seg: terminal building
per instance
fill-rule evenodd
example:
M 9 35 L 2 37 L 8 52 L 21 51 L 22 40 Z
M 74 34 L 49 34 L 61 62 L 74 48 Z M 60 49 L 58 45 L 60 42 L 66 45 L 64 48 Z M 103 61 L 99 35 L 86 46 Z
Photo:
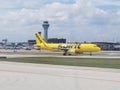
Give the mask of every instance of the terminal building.
M 108 42 L 93 42 L 91 43 L 96 44 L 102 49 L 100 50 L 105 50 L 105 51 L 109 50 L 113 50 L 118 51 L 120 50 L 120 43 L 116 43 Z
M 66 43 L 66 39 L 61 38 L 63 39 L 53 38 L 49 38 L 47 41 L 47 43 Z M 34 40 L 28 40 L 28 45 L 31 46 L 35 44 L 37 42 Z
M 54 38 L 50 38 L 46 41 L 49 43 L 66 43 L 66 39 L 61 38 L 63 39 Z

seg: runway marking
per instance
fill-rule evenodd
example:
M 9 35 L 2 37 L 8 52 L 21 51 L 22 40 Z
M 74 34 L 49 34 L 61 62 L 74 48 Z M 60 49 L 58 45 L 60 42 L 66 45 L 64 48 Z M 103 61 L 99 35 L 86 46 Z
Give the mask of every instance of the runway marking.
M 12 72 L 17 73 L 30 74 L 37 75 L 41 75 L 45 76 L 43 75 L 49 76 L 53 76 L 62 77 L 66 77 L 75 78 L 86 79 L 93 80 L 102 81 L 109 82 L 120 83 L 120 80 L 108 80 L 95 78 L 82 77 L 78 76 L 70 75 L 56 74 L 43 73 L 39 73 L 33 72 L 35 73 L 31 72 L 27 72 L 25 71 L 26 72 L 22 71 L 8 70 L 0 70 L 0 71 L 7 72 Z

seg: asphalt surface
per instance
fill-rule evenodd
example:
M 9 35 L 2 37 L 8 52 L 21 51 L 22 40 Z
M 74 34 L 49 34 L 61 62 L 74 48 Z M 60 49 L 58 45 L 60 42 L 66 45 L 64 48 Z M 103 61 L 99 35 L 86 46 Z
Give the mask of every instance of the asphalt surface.
M 35 50 L 16 50 L 15 52 L 12 50 L 0 50 L 0 57 L 5 57 L 9 58 L 18 57 L 64 57 L 68 58 L 66 57 L 70 58 L 68 57 L 75 58 L 73 57 L 78 58 L 120 58 L 120 51 L 106 51 L 94 52 L 92 56 L 90 56 L 90 53 L 78 54 L 79 55 L 65 56 L 61 55 L 64 53 L 62 52 L 54 52 L 42 50 L 43 51 Z

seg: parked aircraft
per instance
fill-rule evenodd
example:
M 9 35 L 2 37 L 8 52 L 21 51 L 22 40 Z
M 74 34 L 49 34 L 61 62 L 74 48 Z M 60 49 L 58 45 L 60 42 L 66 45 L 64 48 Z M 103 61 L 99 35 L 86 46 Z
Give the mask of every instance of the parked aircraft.
M 89 44 L 85 43 L 81 44 L 69 44 L 65 43 L 67 44 L 52 43 L 48 43 L 44 41 L 44 40 L 38 32 L 36 32 L 35 35 L 36 40 L 36 44 L 33 46 L 38 47 L 42 48 L 40 49 L 55 51 L 63 51 L 64 52 L 63 55 L 70 55 L 79 54 L 85 52 L 90 52 L 90 55 L 92 52 L 96 52 L 101 50 L 102 49 L 95 44 Z

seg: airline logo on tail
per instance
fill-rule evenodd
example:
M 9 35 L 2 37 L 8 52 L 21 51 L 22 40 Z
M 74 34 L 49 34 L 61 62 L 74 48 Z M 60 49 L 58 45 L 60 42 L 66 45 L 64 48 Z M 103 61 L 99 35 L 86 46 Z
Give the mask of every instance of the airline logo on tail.
M 36 45 L 43 44 L 45 45 L 43 46 L 47 46 L 45 41 L 43 39 L 39 34 L 38 32 L 35 33 L 36 41 Z
M 38 37 L 38 33 L 35 33 L 36 38 L 38 39 L 39 43 L 43 43 L 42 42 L 39 36 Z

